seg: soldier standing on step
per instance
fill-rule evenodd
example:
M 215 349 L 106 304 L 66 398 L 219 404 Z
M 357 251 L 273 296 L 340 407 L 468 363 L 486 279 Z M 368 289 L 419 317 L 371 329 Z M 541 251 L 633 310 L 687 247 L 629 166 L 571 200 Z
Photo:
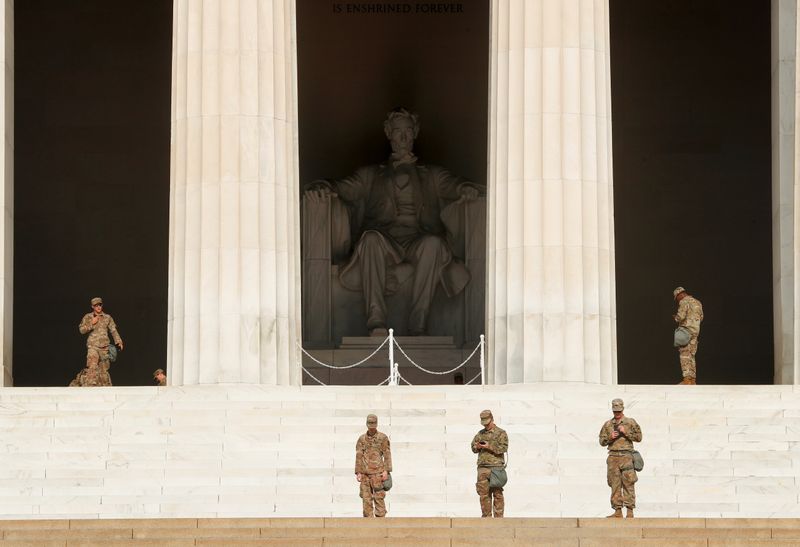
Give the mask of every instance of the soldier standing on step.
M 392 461 L 389 437 L 377 430 L 377 415 L 369 414 L 366 421 L 367 432 L 359 437 L 356 446 L 355 470 L 356 478 L 360 485 L 360 497 L 362 498 L 363 512 L 363 517 L 384 517 L 386 513 L 384 484 L 392 470 Z
M 479 495 L 482 517 L 491 517 L 502 518 L 504 514 L 504 496 L 502 487 L 490 487 L 490 479 L 492 468 L 505 468 L 505 460 L 504 455 L 508 449 L 508 437 L 506 432 L 495 424 L 491 410 L 485 410 L 480 413 L 480 420 L 484 428 L 475 435 L 471 444 L 472 452 L 478 454 L 477 465 L 477 475 L 476 490 Z
M 696 366 L 695 355 L 697 351 L 701 323 L 703 319 L 703 310 L 701 302 L 687 293 L 684 288 L 679 286 L 673 290 L 673 296 L 678 306 L 677 312 L 673 317 L 679 327 L 683 327 L 690 333 L 691 337 L 688 344 L 678 348 L 680 363 L 683 379 L 679 385 L 696 385 Z
M 79 332 L 84 335 L 88 333 L 87 342 L 87 352 L 86 365 L 70 383 L 70 387 L 112 386 L 109 372 L 110 364 L 109 348 L 110 344 L 109 333 L 121 351 L 124 346 L 113 318 L 104 312 L 102 297 L 93 297 L 90 302 L 93 311 L 84 315 L 79 325 Z
M 633 462 L 633 442 L 641 442 L 642 438 L 641 428 L 634 419 L 624 416 L 623 412 L 624 404 L 622 399 L 615 398 L 612 402 L 613 419 L 606 421 L 600 431 L 599 438 L 600 446 L 608 446 L 607 471 L 607 481 L 611 489 L 611 505 L 615 512 L 607 518 L 622 518 L 622 510 L 623 504 L 627 509 L 627 518 L 633 518 L 636 500 L 635 493 L 635 484 L 638 479 Z

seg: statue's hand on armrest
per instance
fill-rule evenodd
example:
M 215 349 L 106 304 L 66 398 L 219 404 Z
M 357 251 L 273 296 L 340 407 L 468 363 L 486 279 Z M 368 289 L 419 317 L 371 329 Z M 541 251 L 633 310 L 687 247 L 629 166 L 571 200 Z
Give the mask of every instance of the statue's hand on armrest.
M 333 197 L 337 197 L 337 195 L 326 181 L 316 181 L 311 183 L 304 192 L 305 199 L 313 203 L 317 203 L 325 201 Z
M 458 189 L 460 197 L 457 203 L 469 202 L 479 198 L 480 192 L 478 188 L 470 184 L 461 184 Z

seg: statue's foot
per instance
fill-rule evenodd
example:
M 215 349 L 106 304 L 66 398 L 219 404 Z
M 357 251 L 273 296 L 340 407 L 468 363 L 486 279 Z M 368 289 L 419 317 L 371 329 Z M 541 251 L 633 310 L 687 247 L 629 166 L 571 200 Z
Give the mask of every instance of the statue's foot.
M 388 336 L 388 331 L 389 330 L 384 327 L 375 327 L 377 328 L 370 329 L 369 332 L 369 336 L 374 337 L 384 337 Z

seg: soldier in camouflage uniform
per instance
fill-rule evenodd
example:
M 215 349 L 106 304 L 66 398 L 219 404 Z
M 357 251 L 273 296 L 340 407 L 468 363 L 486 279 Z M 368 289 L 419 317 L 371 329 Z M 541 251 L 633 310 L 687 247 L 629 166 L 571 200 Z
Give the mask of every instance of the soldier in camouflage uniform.
M 167 386 L 167 377 L 163 369 L 159 368 L 154 371 L 153 375 L 154 381 L 157 386 Z
M 608 446 L 607 471 L 607 481 L 611 489 L 611 505 L 615 512 L 607 518 L 622 518 L 622 510 L 623 504 L 627 509 L 627 518 L 633 518 L 636 503 L 635 484 L 638 479 L 633 463 L 633 442 L 640 442 L 642 438 L 642 433 L 637 421 L 623 415 L 624 404 L 622 399 L 616 398 L 612 402 L 613 419 L 606 421 L 601 428 L 599 435 L 600 446 Z
M 673 292 L 674 298 L 678 305 L 677 313 L 673 317 L 678 326 L 683 327 L 691 334 L 690 342 L 685 346 L 678 348 L 680 363 L 683 379 L 679 384 L 684 385 L 696 385 L 696 366 L 695 355 L 697 351 L 701 323 L 703 319 L 703 310 L 701 302 L 687 293 L 683 287 L 677 287 Z
M 476 490 L 479 495 L 482 517 L 491 517 L 502 518 L 504 514 L 504 496 L 502 487 L 490 488 L 489 483 L 492 468 L 499 467 L 505 467 L 505 460 L 504 455 L 508 449 L 508 437 L 506 432 L 495 424 L 491 410 L 485 410 L 480 413 L 481 424 L 485 427 L 475 435 L 471 444 L 472 452 L 478 454 L 477 465 L 477 475 Z
M 382 484 L 388 477 L 392 470 L 392 461 L 389 437 L 377 430 L 377 415 L 369 414 L 366 421 L 367 433 L 361 435 L 358 440 L 356 446 L 355 472 L 357 480 L 360 484 L 360 497 L 362 498 L 363 512 L 363 517 L 384 517 L 386 513 L 385 499 L 386 493 Z
M 111 386 L 109 353 L 108 349 L 110 342 L 108 334 L 110 332 L 115 344 L 122 350 L 123 342 L 117 330 L 115 322 L 111 316 L 103 312 L 103 301 L 99 296 L 91 299 L 92 312 L 85 315 L 79 325 L 79 333 L 84 334 L 90 333 L 87 339 L 87 354 L 86 367 L 80 371 L 74 380 L 70 383 L 70 387 L 80 387 Z

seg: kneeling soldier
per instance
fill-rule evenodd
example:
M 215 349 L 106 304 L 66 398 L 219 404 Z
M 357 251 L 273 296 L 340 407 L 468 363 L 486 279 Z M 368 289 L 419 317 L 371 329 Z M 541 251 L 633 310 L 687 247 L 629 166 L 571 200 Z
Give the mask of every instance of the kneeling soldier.
M 367 433 L 361 435 L 357 441 L 356 450 L 355 470 L 356 478 L 360 483 L 360 496 L 362 500 L 364 517 L 384 517 L 386 513 L 384 484 L 392 470 L 392 464 L 390 442 L 387 436 L 377 430 L 377 415 L 369 414 L 366 421 Z
M 627 518 L 634 518 L 635 499 L 635 483 L 638 479 L 633 462 L 633 442 L 640 442 L 642 438 L 642 433 L 637 421 L 623 415 L 624 404 L 622 399 L 616 398 L 612 402 L 613 419 L 606 421 L 603 425 L 599 434 L 600 446 L 608 446 L 607 471 L 607 481 L 611 489 L 611 503 L 614 513 L 608 518 L 621 518 L 623 504 L 627 509 Z

